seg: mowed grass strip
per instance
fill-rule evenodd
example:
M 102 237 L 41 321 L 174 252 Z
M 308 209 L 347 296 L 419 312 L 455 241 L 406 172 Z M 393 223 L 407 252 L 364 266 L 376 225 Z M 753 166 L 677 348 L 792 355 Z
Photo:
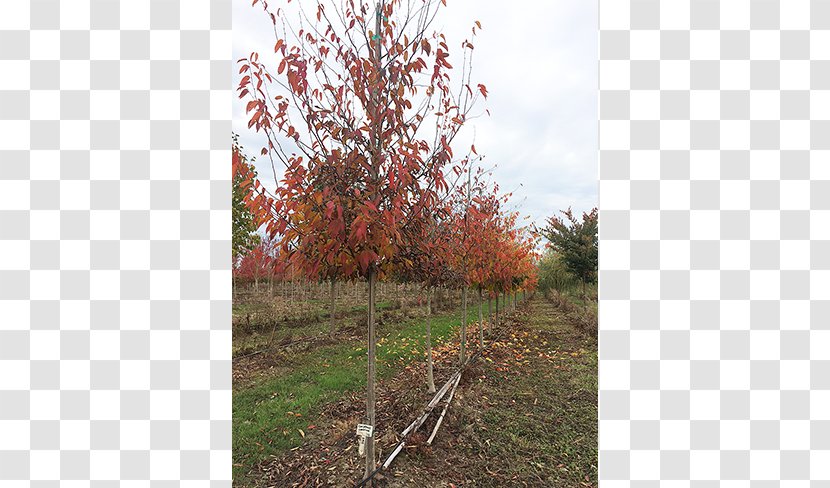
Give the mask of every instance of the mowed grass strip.
M 509 381 L 498 382 L 498 387 L 490 387 L 485 395 L 498 407 L 488 409 L 482 415 L 483 424 L 492 441 L 486 453 L 492 459 L 509 459 L 514 461 L 502 465 L 506 475 L 530 482 L 532 486 L 570 487 L 575 486 L 597 486 L 597 407 L 598 369 L 596 340 L 587 338 L 546 300 L 540 298 L 532 300 L 525 329 L 548 339 L 545 347 L 531 347 L 530 363 L 522 369 L 523 374 L 511 376 Z M 547 349 L 559 349 L 556 362 L 549 362 L 536 357 L 538 351 Z
M 310 425 L 314 425 L 321 406 L 337 399 L 346 392 L 366 388 L 366 343 L 349 342 L 343 344 L 319 348 L 305 353 L 293 362 L 291 371 L 283 375 L 266 378 L 250 387 L 233 392 L 233 445 L 234 479 L 239 480 L 255 465 L 269 456 L 277 454 L 300 444 Z M 380 378 L 387 376 L 399 365 L 417 359 L 425 359 L 425 318 L 421 317 L 401 323 L 381 326 L 378 334 L 377 361 L 377 372 Z M 444 342 L 461 323 L 461 310 L 452 313 L 434 315 L 432 319 L 433 347 Z M 473 320 L 472 313 L 467 320 Z

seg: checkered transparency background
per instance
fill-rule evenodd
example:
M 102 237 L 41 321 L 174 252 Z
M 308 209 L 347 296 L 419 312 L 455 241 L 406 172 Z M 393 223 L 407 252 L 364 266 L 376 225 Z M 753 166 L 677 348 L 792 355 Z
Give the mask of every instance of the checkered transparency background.
M 828 487 L 830 478 L 830 0 L 601 0 L 600 5 L 600 329 L 600 477 L 604 486 L 772 487 Z
M 0 7 L 0 355 L 0 487 L 139 486 L 193 486 L 230 486 L 231 469 L 230 278 L 230 193 L 231 43 L 230 0 L 161 0 L 139 1 L 89 0 L 4 1 Z

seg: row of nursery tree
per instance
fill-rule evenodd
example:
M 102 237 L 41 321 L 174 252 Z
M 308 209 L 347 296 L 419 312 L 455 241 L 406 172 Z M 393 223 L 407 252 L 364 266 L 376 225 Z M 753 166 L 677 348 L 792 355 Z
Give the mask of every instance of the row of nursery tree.
M 505 209 L 508 198 L 490 178 L 474 145 L 459 149 L 461 129 L 487 111 L 475 108 L 488 94 L 484 85 L 471 82 L 474 37 L 482 25 L 475 21 L 469 39 L 460 44 L 461 55 L 451 62 L 446 37 L 431 27 L 446 0 L 383 0 L 374 5 L 348 0 L 341 2 L 284 2 L 278 9 L 256 0 L 274 26 L 273 52 L 253 53 L 239 60 L 240 81 L 237 90 L 250 117 L 248 125 L 267 141 L 259 155 L 272 170 L 273 180 L 266 186 L 253 169 L 253 161 L 234 140 L 232 158 L 234 181 L 234 260 L 237 275 L 242 276 L 247 268 L 266 269 L 273 276 L 324 283 L 360 281 L 367 285 L 367 425 L 375 425 L 375 307 L 377 283 L 384 279 L 421 285 L 429 304 L 436 287 L 461 289 L 463 306 L 459 363 L 463 365 L 468 355 L 467 330 L 469 305 L 476 301 L 481 322 L 483 298 L 505 296 L 536 287 L 536 235 L 518 222 L 518 213 Z M 375 470 L 374 436 L 366 439 L 366 475 Z M 430 323 L 427 319 L 427 380 L 430 391 L 435 391 L 431 372 Z M 484 342 L 483 327 L 479 327 L 479 341 Z

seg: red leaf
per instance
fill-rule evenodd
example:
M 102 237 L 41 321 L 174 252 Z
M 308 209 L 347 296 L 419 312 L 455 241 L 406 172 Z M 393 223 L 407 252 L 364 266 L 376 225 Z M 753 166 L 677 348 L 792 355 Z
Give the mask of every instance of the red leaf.
M 361 252 L 358 258 L 358 262 L 361 268 L 361 271 L 365 273 L 367 271 L 373 252 L 366 250 Z

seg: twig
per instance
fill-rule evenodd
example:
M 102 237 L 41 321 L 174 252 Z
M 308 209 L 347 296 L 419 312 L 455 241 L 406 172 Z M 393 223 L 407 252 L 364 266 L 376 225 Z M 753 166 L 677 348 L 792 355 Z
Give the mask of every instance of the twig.
M 457 385 L 461 375 L 460 370 L 455 373 L 435 395 L 422 412 L 421 416 L 415 419 L 401 434 L 401 439 L 382 465 L 383 469 L 387 469 L 391 463 L 404 447 L 407 436 L 418 429 L 428 417 L 434 408 L 446 393 L 451 383 Z
M 434 428 L 429 438 L 426 443 L 426 444 L 430 446 L 441 424 L 456 390 L 461 378 L 460 373 L 456 380 L 452 390 L 450 394 Z

